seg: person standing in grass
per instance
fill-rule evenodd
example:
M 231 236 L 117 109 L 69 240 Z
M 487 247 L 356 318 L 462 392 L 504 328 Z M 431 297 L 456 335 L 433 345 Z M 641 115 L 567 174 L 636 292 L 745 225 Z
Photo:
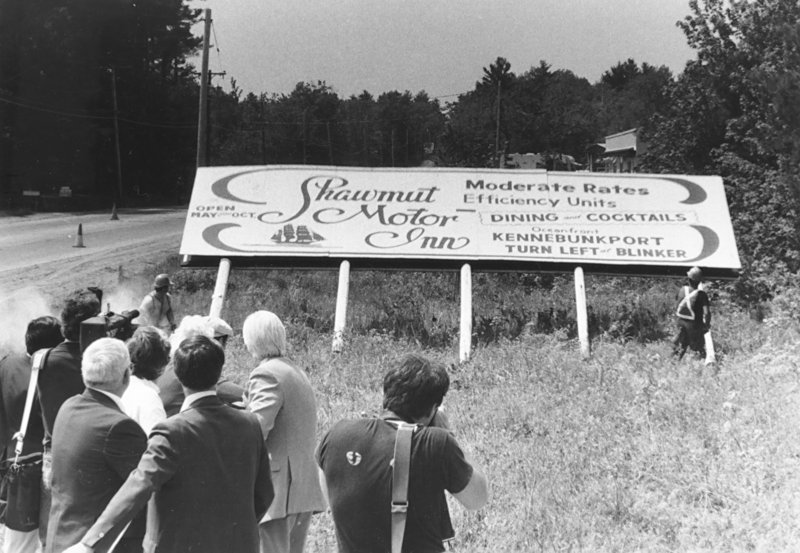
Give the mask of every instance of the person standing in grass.
M 171 298 L 169 291 L 171 284 L 168 274 L 160 274 L 155 277 L 153 285 L 153 290 L 144 297 L 139 308 L 139 317 L 137 321 L 139 325 L 143 326 L 147 325 L 156 327 L 168 332 L 174 331 L 176 327 Z
M 245 401 L 246 407 L 258 416 L 270 456 L 275 499 L 260 523 L 261 553 L 302 553 L 313 513 L 323 511 L 326 505 L 318 477 L 314 456 L 317 409 L 313 388 L 305 371 L 297 367 L 286 357 L 287 347 L 284 325 L 275 314 L 267 311 L 257 311 L 246 318 L 242 331 L 245 346 L 258 364 L 249 377 Z
M 389 553 L 392 549 L 392 488 L 395 441 L 399 424 L 413 425 L 408 480 L 406 523 L 402 543 L 403 553 L 437 553 L 445 550 L 444 543 L 454 537 L 445 495 L 445 490 L 469 510 L 477 510 L 488 502 L 488 483 L 483 473 L 467 460 L 459 444 L 443 422 L 439 408 L 449 387 L 449 378 L 444 367 L 419 355 L 407 355 L 385 374 L 383 385 L 384 393 L 383 412 L 380 417 L 341 421 L 335 424 L 322 439 L 317 452 L 321 481 L 325 482 L 332 511 L 340 553 Z
M 697 352 L 704 358 L 706 357 L 705 336 L 710 327 L 711 319 L 710 301 L 706 292 L 702 290 L 703 274 L 699 267 L 692 267 L 687 273 L 687 284 L 682 287 L 678 295 L 678 307 L 676 313 L 676 318 L 678 326 L 678 332 L 673 342 L 674 347 L 673 354 L 681 360 L 689 348 Z

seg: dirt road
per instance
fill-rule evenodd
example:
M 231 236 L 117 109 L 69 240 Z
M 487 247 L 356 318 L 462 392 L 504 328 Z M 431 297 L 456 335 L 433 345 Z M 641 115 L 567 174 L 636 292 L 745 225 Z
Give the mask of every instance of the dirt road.
M 111 221 L 109 213 L 81 214 L 39 214 L 23 217 L 0 217 L 0 298 L 34 286 L 46 296 L 53 296 L 89 283 L 103 287 L 116 285 L 120 266 L 131 269 L 162 262 L 169 254 L 178 254 L 186 211 L 182 209 L 167 209 L 119 210 L 119 220 Z M 74 248 L 78 224 L 82 224 L 84 248 Z
M 105 290 L 104 301 L 117 311 L 138 306 L 142 291 L 149 287 L 149 282 L 126 282 L 126 286 L 120 286 L 120 267 L 128 275 L 143 275 L 172 255 L 178 254 L 186 213 L 185 208 L 163 209 L 119 210 L 119 220 L 110 221 L 110 213 L 78 214 L 53 213 L 16 217 L 0 216 L 0 357 L 8 350 L 18 351 L 23 346 L 25 326 L 31 318 L 47 314 L 58 316 L 58 306 L 65 295 L 75 289 L 91 285 Z M 74 247 L 79 223 L 83 231 L 83 248 Z

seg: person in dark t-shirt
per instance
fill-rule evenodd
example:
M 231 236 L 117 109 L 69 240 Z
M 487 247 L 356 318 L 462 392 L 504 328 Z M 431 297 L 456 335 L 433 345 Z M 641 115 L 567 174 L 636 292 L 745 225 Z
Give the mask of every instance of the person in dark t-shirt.
M 444 551 L 443 542 L 454 536 L 444 493 L 445 489 L 468 509 L 479 509 L 487 502 L 488 486 L 485 476 L 467 460 L 461 448 L 448 428 L 439 408 L 450 383 L 445 368 L 417 355 L 408 355 L 386 374 L 384 381 L 384 411 L 379 418 L 348 420 L 337 422 L 323 438 L 317 450 L 317 460 L 326 483 L 340 553 L 388 553 L 391 549 L 391 519 L 392 465 L 397 425 L 404 422 L 417 425 L 412 437 L 408 495 L 408 509 L 402 551 L 406 553 L 423 553 Z
M 697 352 L 704 358 L 706 357 L 705 334 L 709 330 L 711 321 L 710 301 L 706 292 L 702 290 L 703 273 L 698 267 L 694 267 L 687 272 L 687 284 L 681 288 L 678 298 L 678 305 L 676 316 L 678 327 L 678 332 L 673 342 L 674 347 L 673 352 L 680 360 L 689 348 Z

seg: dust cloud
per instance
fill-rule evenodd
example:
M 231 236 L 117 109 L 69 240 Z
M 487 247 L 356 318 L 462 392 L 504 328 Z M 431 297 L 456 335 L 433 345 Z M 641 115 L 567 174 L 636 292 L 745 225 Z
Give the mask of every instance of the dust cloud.
M 65 291 L 64 296 L 53 298 L 47 296 L 35 287 L 26 287 L 9 294 L 0 294 L 0 358 L 9 353 L 25 353 L 25 333 L 28 323 L 33 319 L 41 316 L 50 315 L 60 319 L 60 308 L 63 300 L 72 290 Z M 118 314 L 128 310 L 138 309 L 143 295 L 142 290 L 143 284 L 131 283 L 131 284 L 104 291 L 101 309 L 102 313 L 110 311 Z
M 18 353 L 25 353 L 25 333 L 28 322 L 37 317 L 48 315 L 59 317 L 59 313 L 52 306 L 52 300 L 33 287 L 27 287 L 18 290 L 8 295 L 0 296 L 0 358 L 9 352 Z
M 104 290 L 102 310 L 103 313 L 110 311 L 118 314 L 127 311 L 139 308 L 144 295 L 140 292 L 138 287 L 126 287 L 128 286 L 114 289 L 107 292 Z

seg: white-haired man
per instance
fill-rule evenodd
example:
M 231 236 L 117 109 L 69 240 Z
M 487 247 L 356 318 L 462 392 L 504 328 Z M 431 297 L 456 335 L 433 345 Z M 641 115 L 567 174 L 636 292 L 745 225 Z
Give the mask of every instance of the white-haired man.
M 172 352 L 177 351 L 183 341 L 196 336 L 204 336 L 215 339 L 224 349 L 228 337 L 233 334 L 233 330 L 226 322 L 219 318 L 199 315 L 190 315 L 183 318 L 174 333 L 170 337 L 171 347 Z M 183 389 L 175 373 L 171 362 L 164 372 L 156 381 L 160 397 L 168 417 L 177 414 L 180 410 L 185 398 Z M 219 398 L 226 403 L 238 406 L 243 399 L 244 389 L 240 386 L 230 381 L 225 377 L 221 377 L 216 388 Z
M 284 326 L 275 314 L 267 311 L 257 311 L 246 318 L 242 331 L 244 343 L 258 365 L 251 373 L 248 381 L 246 402 L 247 408 L 258 416 L 270 458 L 275 497 L 267 513 L 262 517 L 259 529 L 262 552 L 279 553 L 302 553 L 313 513 L 325 510 L 325 501 L 317 474 L 314 452 L 317 421 L 317 408 L 313 389 L 306 373 L 291 362 L 286 356 L 286 339 Z
M 81 372 L 86 388 L 83 393 L 67 400 L 61 407 L 55 420 L 52 445 L 52 499 L 45 552 L 60 552 L 72 545 L 78 543 L 138 463 L 147 445 L 147 439 L 141 427 L 124 413 L 120 398 L 128 385 L 130 377 L 130 359 L 127 347 L 122 341 L 110 338 L 101 338 L 89 345 L 83 353 Z M 116 553 L 141 551 L 145 524 L 143 515 L 131 525 L 115 549 Z M 111 533 L 99 542 L 96 551 L 108 551 L 117 535 Z

